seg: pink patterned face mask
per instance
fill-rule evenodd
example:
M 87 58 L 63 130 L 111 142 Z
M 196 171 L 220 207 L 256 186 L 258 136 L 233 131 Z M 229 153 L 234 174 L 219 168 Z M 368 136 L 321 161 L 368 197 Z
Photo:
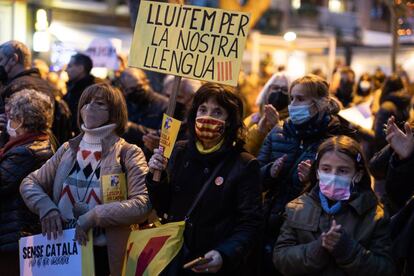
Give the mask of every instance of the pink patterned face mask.
M 350 192 L 351 188 L 352 178 L 348 177 L 340 176 L 333 174 L 328 173 L 324 173 L 318 170 L 319 180 L 319 185 L 321 193 L 331 200 L 339 201 L 348 200 L 350 197 Z

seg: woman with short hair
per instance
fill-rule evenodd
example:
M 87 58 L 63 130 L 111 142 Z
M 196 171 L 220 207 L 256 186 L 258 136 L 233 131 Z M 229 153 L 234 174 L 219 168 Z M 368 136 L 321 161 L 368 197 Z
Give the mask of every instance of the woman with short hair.
M 50 238 L 56 238 L 58 233 L 64 228 L 76 228 L 75 240 L 84 245 L 88 241 L 87 232 L 93 229 L 93 238 L 96 275 L 120 275 L 126 243 L 130 232 L 130 226 L 141 222 L 145 220 L 150 208 L 147 191 L 145 184 L 145 176 L 148 170 L 145 158 L 140 148 L 125 142 L 120 136 L 124 133 L 127 122 L 127 113 L 125 101 L 121 92 L 104 83 L 90 86 L 84 91 L 79 101 L 78 114 L 78 123 L 81 130 L 81 134 L 60 147 L 57 152 L 46 164 L 23 180 L 20 190 L 23 198 L 30 209 L 40 216 L 42 224 L 42 232 Z M 113 191 L 120 196 L 111 198 L 108 191 Z
M 53 154 L 49 136 L 52 119 L 53 107 L 49 97 L 37 91 L 25 89 L 12 95 L 9 99 L 6 105 L 7 115 L 8 119 L 7 124 L 7 132 L 9 136 L 9 140 L 0 151 L 0 266 L 3 275 L 19 275 L 19 263 L 18 242 L 21 237 L 39 233 L 40 229 L 38 218 L 29 211 L 23 201 L 19 193 L 19 186 L 21 182 L 28 174 L 42 166 Z

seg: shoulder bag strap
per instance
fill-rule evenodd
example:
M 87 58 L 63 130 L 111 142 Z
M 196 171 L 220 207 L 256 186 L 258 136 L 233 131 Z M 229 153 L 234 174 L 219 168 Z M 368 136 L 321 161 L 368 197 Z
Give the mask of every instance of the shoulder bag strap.
M 226 161 L 230 159 L 233 155 L 234 154 L 230 154 L 229 157 L 226 158 L 219 163 L 215 168 L 210 176 L 204 183 L 201 189 L 185 217 L 185 221 L 187 221 L 191 215 L 195 208 L 198 204 L 200 200 L 205 193 L 209 185 L 213 180 L 216 176 L 221 168 L 225 165 Z

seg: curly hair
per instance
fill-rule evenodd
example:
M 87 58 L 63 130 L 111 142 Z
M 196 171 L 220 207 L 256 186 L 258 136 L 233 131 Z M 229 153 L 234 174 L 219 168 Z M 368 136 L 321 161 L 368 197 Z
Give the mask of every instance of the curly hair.
M 30 132 L 37 131 L 46 131 L 50 129 L 52 125 L 53 119 L 53 105 L 49 97 L 42 93 L 32 89 L 25 89 L 13 94 L 7 101 L 6 108 L 9 118 L 15 118 L 22 121 L 22 127 Z

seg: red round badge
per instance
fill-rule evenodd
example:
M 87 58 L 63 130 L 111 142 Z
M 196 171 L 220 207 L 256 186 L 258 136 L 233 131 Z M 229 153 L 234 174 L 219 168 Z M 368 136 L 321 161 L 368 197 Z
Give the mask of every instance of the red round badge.
M 215 184 L 218 186 L 222 185 L 224 182 L 224 181 L 223 177 L 220 177 L 220 176 L 215 179 Z

